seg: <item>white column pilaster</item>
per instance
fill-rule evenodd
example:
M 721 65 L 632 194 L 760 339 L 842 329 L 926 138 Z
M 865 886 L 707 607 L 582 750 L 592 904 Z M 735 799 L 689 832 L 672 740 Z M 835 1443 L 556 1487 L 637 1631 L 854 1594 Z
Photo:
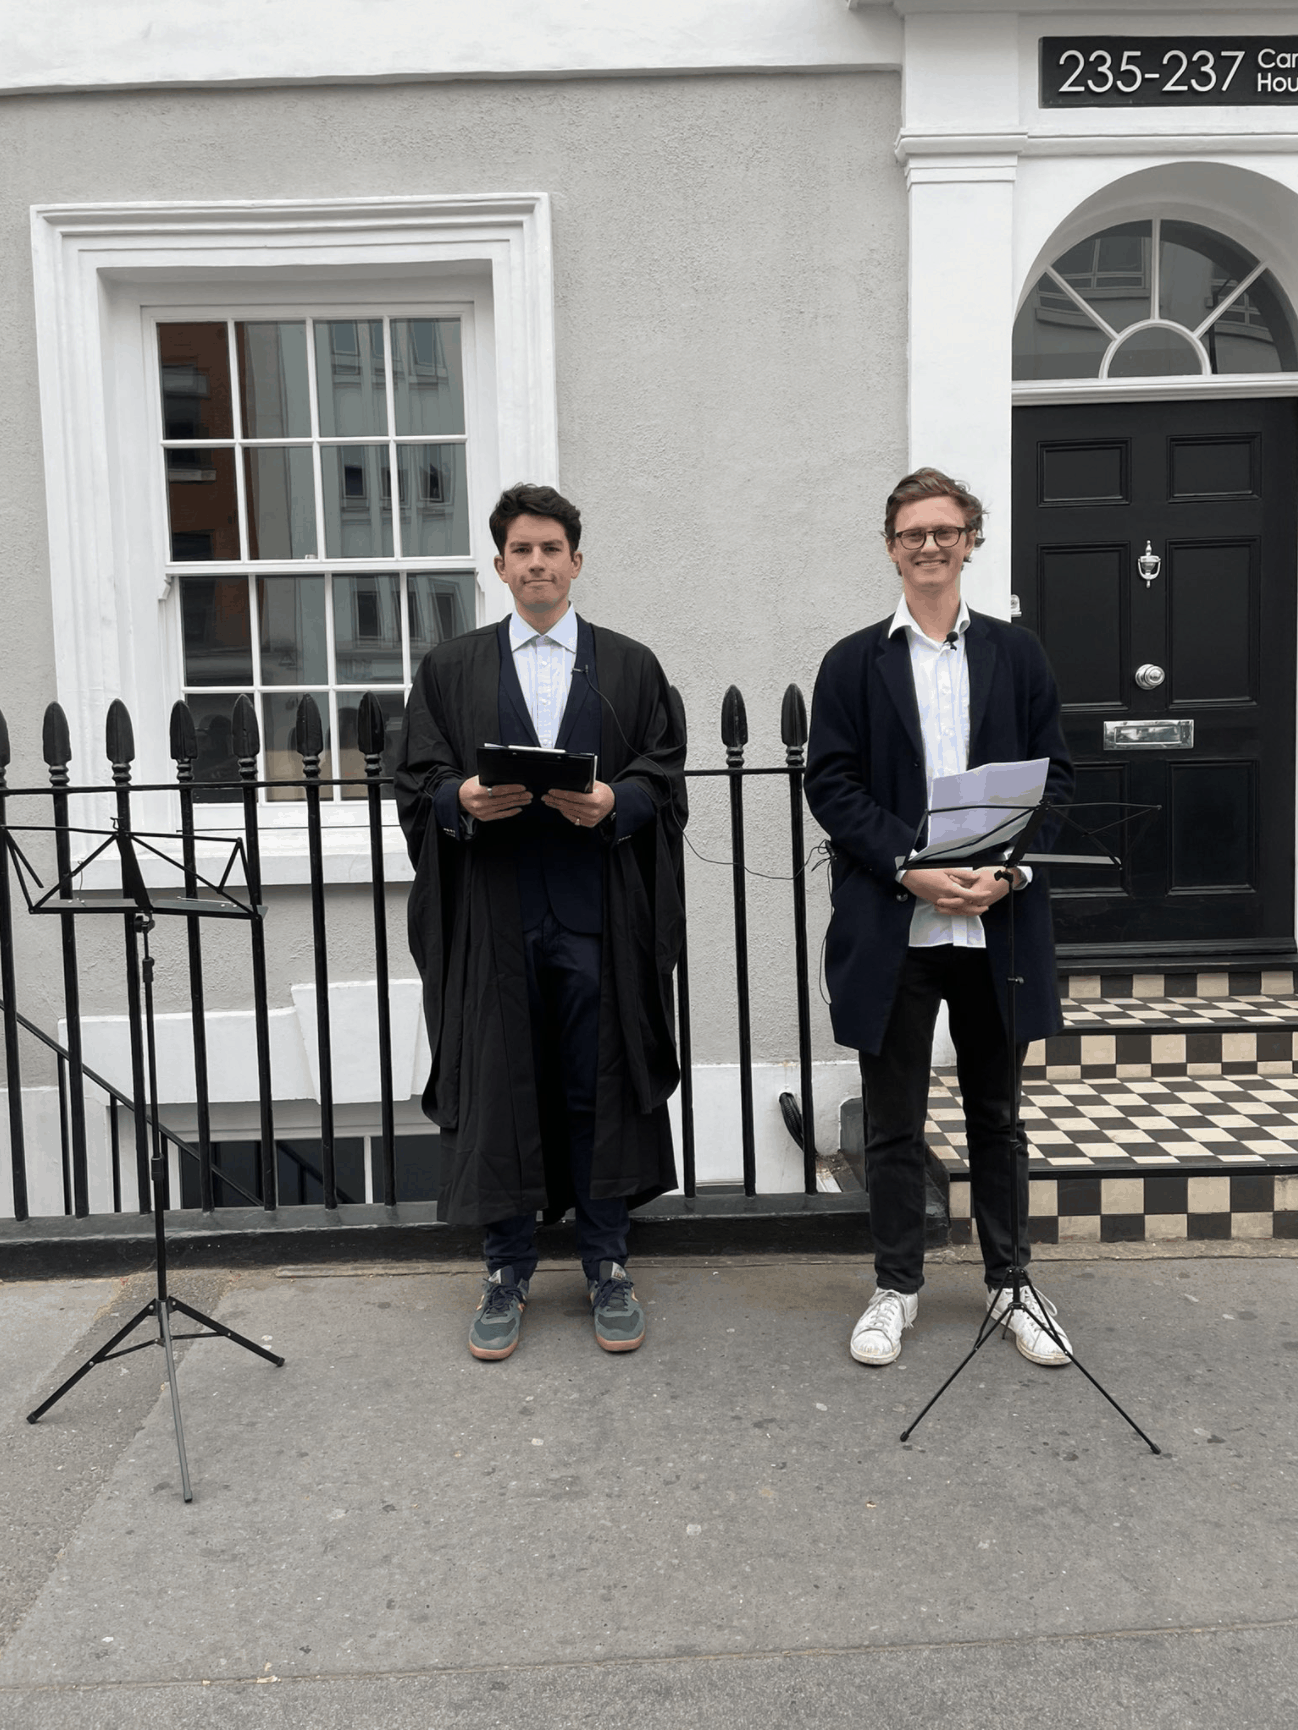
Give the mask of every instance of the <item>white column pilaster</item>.
M 968 484 L 988 509 L 987 542 L 966 571 L 964 593 L 974 608 L 1008 618 L 1010 603 L 1011 395 L 1014 295 L 1012 250 L 1016 156 L 999 149 L 994 153 L 911 156 L 907 162 L 911 223 L 909 305 L 909 452 L 912 466 L 933 464 Z

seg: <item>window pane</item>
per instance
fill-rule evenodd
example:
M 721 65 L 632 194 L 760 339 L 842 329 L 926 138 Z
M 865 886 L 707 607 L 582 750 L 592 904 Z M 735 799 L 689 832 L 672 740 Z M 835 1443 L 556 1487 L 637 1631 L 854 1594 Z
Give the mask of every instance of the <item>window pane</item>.
M 302 759 L 297 749 L 296 714 L 302 692 L 266 694 L 262 698 L 263 744 L 265 749 L 266 779 L 300 781 L 302 777 Z M 320 759 L 320 777 L 328 781 L 333 775 L 331 748 L 329 695 L 324 689 L 313 692 L 323 723 L 325 746 Z M 265 790 L 270 801 L 302 800 L 305 795 L 300 787 L 276 787 Z M 332 788 L 322 790 L 322 800 L 332 799 Z
M 466 556 L 469 551 L 469 531 L 465 476 L 465 447 L 461 444 L 447 445 L 423 444 L 398 446 L 400 489 L 402 549 L 404 556 Z
M 206 450 L 189 449 L 166 449 L 165 454 L 172 561 L 236 560 L 240 557 L 233 449 Z
M 251 559 L 289 559 L 314 556 L 317 549 L 312 455 L 310 447 L 298 447 L 252 447 L 245 450 L 245 481 L 248 518 L 248 551 Z
M 1018 379 L 1098 377 L 1101 360 L 1111 340 L 1049 275 L 1043 275 L 1032 291 L 1015 321 L 1013 336 L 1013 378 Z
M 450 573 L 413 573 L 407 576 L 408 613 L 412 670 L 417 667 L 425 654 L 438 643 L 464 633 L 473 627 L 475 616 L 474 578 L 471 572 Z
M 330 558 L 362 558 L 392 555 L 393 548 L 390 459 L 388 445 L 325 446 L 321 452 L 324 495 L 326 556 Z
M 339 684 L 401 684 L 403 680 L 400 610 L 400 578 L 394 574 L 334 576 L 333 589 L 336 676 Z
M 232 713 L 238 697 L 234 694 L 210 695 L 187 693 L 185 699 L 195 722 L 198 750 L 194 767 L 195 781 L 200 784 L 238 781 L 238 764 L 232 749 Z M 233 802 L 242 798 L 241 790 L 236 786 L 202 791 L 198 796 L 204 803 Z M 208 872 L 217 877 L 220 872 Z
M 1254 256 L 1216 232 L 1193 224 L 1164 220 L 1160 228 L 1160 316 L 1196 330 L 1212 311 L 1257 264 Z
M 1202 374 L 1202 363 L 1198 352 L 1186 337 L 1166 327 L 1149 327 L 1136 332 L 1124 342 L 1114 355 L 1109 368 L 1108 377 L 1136 377 Z
M 387 420 L 382 325 L 381 320 L 362 321 L 319 321 L 314 325 L 320 426 L 321 436 L 355 437 L 387 433 Z
M 1056 261 L 1054 268 L 1088 305 L 1092 306 L 1114 331 L 1120 331 L 1133 323 L 1150 317 L 1150 269 L 1152 238 L 1152 223 L 1145 221 L 1114 226 L 1072 248 Z
M 244 436 L 260 438 L 309 437 L 311 432 L 305 322 L 257 322 L 236 324 L 236 345 Z
M 243 575 L 212 578 L 180 577 L 186 686 L 219 686 L 236 689 L 249 687 L 253 681 L 248 579 Z
M 339 746 L 339 776 L 344 777 L 363 777 L 365 772 L 364 758 L 358 747 L 358 714 L 362 692 L 340 692 L 338 696 Z M 384 715 L 385 728 L 382 773 L 390 777 L 395 771 L 395 758 L 404 709 L 404 695 L 399 692 L 373 692 Z M 367 787 L 361 785 L 342 787 L 342 798 L 363 798 L 367 796 Z M 392 797 L 392 787 L 383 787 L 383 797 Z
M 224 322 L 158 325 L 164 436 L 168 439 L 227 439 L 233 436 L 230 391 L 227 329 Z
M 1298 370 L 1298 353 L 1293 334 L 1293 312 L 1286 295 L 1268 270 L 1252 284 L 1249 290 L 1224 310 L 1203 335 L 1214 372 L 1225 373 L 1273 372 Z
M 269 576 L 257 579 L 262 684 L 270 685 L 311 685 L 328 683 L 324 576 Z
M 396 429 L 398 434 L 444 435 L 465 433 L 464 402 L 459 319 L 415 319 L 391 321 Z

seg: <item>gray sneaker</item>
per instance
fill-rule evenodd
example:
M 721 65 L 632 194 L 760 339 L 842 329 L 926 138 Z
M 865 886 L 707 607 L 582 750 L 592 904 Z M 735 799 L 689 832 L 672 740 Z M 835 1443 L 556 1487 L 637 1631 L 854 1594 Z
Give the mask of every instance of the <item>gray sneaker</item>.
M 588 1288 L 593 1314 L 597 1342 L 605 1350 L 611 1352 L 628 1352 L 637 1349 L 644 1340 L 646 1328 L 644 1312 L 636 1298 L 632 1283 L 624 1266 L 607 1260 L 600 1263 L 598 1280 L 589 1281 Z
M 501 1360 L 512 1354 L 519 1342 L 522 1316 L 529 1290 L 529 1279 L 515 1280 L 512 1267 L 502 1267 L 484 1279 L 482 1293 L 469 1334 L 469 1350 L 474 1357 L 483 1360 Z

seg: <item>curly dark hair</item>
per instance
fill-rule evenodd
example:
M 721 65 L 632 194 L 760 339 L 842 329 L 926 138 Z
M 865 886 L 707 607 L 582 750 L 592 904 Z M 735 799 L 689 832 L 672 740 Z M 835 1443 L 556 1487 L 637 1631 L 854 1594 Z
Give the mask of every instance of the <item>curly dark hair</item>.
M 953 479 L 934 467 L 923 467 L 908 475 L 898 482 L 887 500 L 883 533 L 889 543 L 894 539 L 897 515 L 903 506 L 927 497 L 948 497 L 954 500 L 964 513 L 966 528 L 972 531 L 972 545 L 977 548 L 983 544 L 984 507 L 981 502 L 964 484 Z
M 581 515 L 579 509 L 552 487 L 530 483 L 518 483 L 502 492 L 489 520 L 490 531 L 499 553 L 503 551 L 510 524 L 523 514 L 559 521 L 565 532 L 570 552 L 577 552 L 581 535 Z

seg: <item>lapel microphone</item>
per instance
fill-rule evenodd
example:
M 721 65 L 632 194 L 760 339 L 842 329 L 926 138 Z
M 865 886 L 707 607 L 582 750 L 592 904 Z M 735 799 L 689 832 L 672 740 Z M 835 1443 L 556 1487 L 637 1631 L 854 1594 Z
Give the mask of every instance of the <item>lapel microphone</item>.
M 957 631 L 953 630 L 947 634 L 945 641 L 945 645 L 954 648 L 958 648 L 959 644 L 959 635 Z

